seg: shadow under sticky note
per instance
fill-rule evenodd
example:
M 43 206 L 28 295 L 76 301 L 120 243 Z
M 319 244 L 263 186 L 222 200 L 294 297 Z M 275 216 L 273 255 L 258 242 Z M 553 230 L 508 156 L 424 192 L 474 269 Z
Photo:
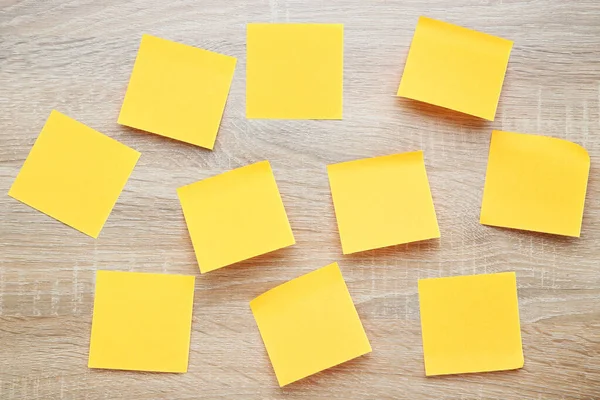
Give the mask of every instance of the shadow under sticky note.
M 251 301 L 250 306 L 269 356 L 280 386 L 284 386 L 303 378 L 370 352 L 371 347 L 353 303 L 337 263 L 334 263 L 292 280 L 274 288 Z
M 521 337 L 515 272 L 505 273 L 425 279 L 419 280 L 418 286 L 424 356 L 426 376 L 506 370 L 522 368 L 524 364 Z
M 414 35 L 397 95 L 450 109 L 492 121 L 494 120 L 513 42 L 508 40 L 454 25 L 420 16 Z
M 86 234 L 92 237 L 97 238 L 140 156 L 140 153 L 57 111 L 52 111 L 11 188 L 8 194 L 12 197 Z
M 236 58 L 148 35 L 143 36 L 117 123 L 209 149 L 213 148 L 218 131 L 236 66 Z
M 344 29 L 342 24 L 247 24 L 247 61 L 246 114 L 248 118 L 294 119 L 342 119 L 343 83 L 343 37 Z
M 343 252 L 347 254 L 400 244 L 441 237 L 425 168 L 423 151 L 412 152 L 364 159 L 335 164 L 327 166 L 331 191 Z
M 295 242 L 280 194 L 269 161 L 263 161 L 236 169 L 177 189 L 177 190 L 200 270 L 204 273 L 294 244 Z
M 586 150 L 577 144 L 557 138 L 498 131 L 494 131 L 492 135 L 480 219 L 481 224 L 577 237 L 580 236 L 590 165 L 590 159 Z
M 111 271 L 96 271 L 96 284 L 88 366 L 94 368 L 183 373 L 187 371 L 189 352 L 195 277 L 191 276 Z

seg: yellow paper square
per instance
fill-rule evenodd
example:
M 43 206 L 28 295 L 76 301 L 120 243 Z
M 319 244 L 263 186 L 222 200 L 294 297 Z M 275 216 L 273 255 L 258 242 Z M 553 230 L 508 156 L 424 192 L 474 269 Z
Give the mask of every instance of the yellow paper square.
M 8 194 L 12 197 L 86 234 L 92 237 L 97 238 L 132 171 L 140 156 L 140 153 L 112 139 L 57 111 L 52 111 Z
M 426 279 L 419 280 L 418 284 L 424 355 L 426 375 L 438 375 L 506 370 L 522 368 L 524 362 L 521 339 L 516 281 L 516 276 L 514 272 L 505 273 Z
M 337 263 L 333 263 L 327 266 L 292 280 L 274 288 L 251 301 L 250 306 L 257 324 L 280 386 L 284 386 L 298 380 L 365 354 L 371 352 L 371 347 L 353 303 Z
M 247 64 L 246 113 L 248 118 L 293 119 L 342 119 L 343 83 L 343 24 L 291 24 L 247 24 Z
M 194 295 L 194 276 L 107 271 L 96 271 L 96 286 L 90 344 L 88 367 L 94 368 L 183 373 L 187 371 Z
M 454 25 L 420 16 L 414 35 L 397 95 L 428 103 L 493 121 L 495 116 L 513 42 L 508 40 Z
M 358 160 L 329 165 L 328 170 L 331 191 L 343 252 L 347 254 L 394 245 L 440 237 L 438 225 L 426 172 L 422 151 L 405 153 Z
M 200 270 L 204 273 L 294 244 L 295 242 L 272 170 L 268 161 L 263 161 L 240 168 L 182 187 L 177 190 Z
M 584 148 L 574 143 L 556 138 L 507 132 L 493 131 L 492 136 L 480 218 L 481 224 L 556 234 L 576 237 L 580 236 L 590 165 L 590 157 Z
M 118 123 L 209 149 L 213 148 L 232 81 L 236 63 L 236 58 L 148 35 L 143 36 L 119 117 Z

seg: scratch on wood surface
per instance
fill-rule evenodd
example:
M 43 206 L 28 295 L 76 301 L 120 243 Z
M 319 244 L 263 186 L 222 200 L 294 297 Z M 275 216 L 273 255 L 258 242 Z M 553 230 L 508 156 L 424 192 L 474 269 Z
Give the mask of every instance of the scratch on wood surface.
M 274 23 L 276 22 L 280 22 L 278 20 L 278 0 L 269 0 L 270 14 L 271 18 L 270 21 Z
M 570 140 L 574 140 L 572 139 L 573 131 L 573 126 L 572 128 L 573 122 L 572 108 L 570 104 L 566 104 L 565 107 L 565 139 Z
M 541 124 L 542 118 L 542 89 L 541 86 L 538 90 L 537 112 L 536 115 L 536 132 L 534 133 L 542 134 L 542 122 Z
M 583 137 L 582 142 L 581 144 L 585 147 L 587 147 L 589 143 L 589 117 L 588 104 L 587 100 L 584 100 L 583 103 L 582 111 L 583 115 L 582 114 L 583 119 L 581 124 L 582 126 L 581 128 Z
M 41 314 L 40 310 L 38 307 L 38 303 L 40 299 L 40 291 L 39 286 L 37 281 L 33 284 L 32 305 L 32 315 L 35 316 L 40 316 Z
M 61 376 L 58 377 L 59 385 L 59 397 L 60 399 L 64 399 L 65 397 L 65 386 L 64 388 L 65 383 L 64 378 Z
M 79 314 L 79 307 L 81 303 L 81 295 L 79 291 L 79 278 L 80 268 L 78 263 L 76 263 L 73 268 L 72 275 L 71 280 L 72 278 L 72 288 L 71 286 L 72 294 L 71 300 L 72 312 L 75 316 Z
M 51 291 L 50 310 L 50 314 L 56 316 L 58 315 L 58 308 L 60 300 L 59 285 L 59 281 L 56 277 L 53 282 Z
M 5 288 L 4 279 L 3 264 L 0 260 L 0 318 L 4 313 L 4 298 Z

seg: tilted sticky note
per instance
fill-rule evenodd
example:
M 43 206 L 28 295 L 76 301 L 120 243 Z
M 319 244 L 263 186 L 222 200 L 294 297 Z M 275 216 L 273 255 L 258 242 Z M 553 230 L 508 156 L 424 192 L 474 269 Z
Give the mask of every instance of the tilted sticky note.
M 183 373 L 187 371 L 190 342 L 195 277 L 191 276 L 111 271 L 97 271 L 88 367 L 93 368 Z
M 494 120 L 512 46 L 512 41 L 493 36 L 458 26 L 424 17 L 420 17 L 414 35 L 397 95 L 439 106 L 489 120 Z
M 292 280 L 274 288 L 251 301 L 250 306 L 257 324 L 280 386 L 284 386 L 298 380 L 365 354 L 371 352 L 371 347 L 353 303 L 337 263 L 334 263 Z
M 329 165 L 328 170 L 331 191 L 343 252 L 347 254 L 394 245 L 440 237 L 438 225 L 426 172 L 422 151 L 405 153 L 358 160 Z
M 182 187 L 177 190 L 200 270 L 204 273 L 294 244 L 295 242 L 272 170 L 268 161 L 263 161 L 240 168 Z
M 140 153 L 112 139 L 57 111 L 52 111 L 11 188 L 8 194 L 12 197 L 86 234 L 92 237 L 97 238 L 132 171 L 140 156 Z
M 236 64 L 236 58 L 148 35 L 143 35 L 119 117 L 117 123 L 209 149 L 213 148 L 224 110 Z
M 438 375 L 506 370 L 522 368 L 524 362 L 521 339 L 516 281 L 516 276 L 514 272 L 505 273 L 426 279 L 419 280 L 418 285 L 423 346 L 426 375 Z
M 342 119 L 343 83 L 343 24 L 287 24 L 247 24 L 247 61 L 246 114 L 248 118 L 294 119 Z
M 480 217 L 481 224 L 556 234 L 576 237 L 580 236 L 590 164 L 590 157 L 584 148 L 574 143 L 556 138 L 507 132 L 494 131 L 492 135 Z

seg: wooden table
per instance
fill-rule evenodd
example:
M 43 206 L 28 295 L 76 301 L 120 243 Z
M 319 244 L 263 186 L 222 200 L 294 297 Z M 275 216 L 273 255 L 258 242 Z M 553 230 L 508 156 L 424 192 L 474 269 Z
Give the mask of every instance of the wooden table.
M 224 1 L 0 0 L 0 222 L 0 399 L 70 399 L 315 398 L 578 399 L 600 398 L 600 138 L 600 3 L 596 0 L 563 1 L 489 0 L 322 1 L 316 0 Z M 174 374 L 89 370 L 87 364 L 95 271 L 101 269 L 197 274 L 189 373 Z M 100 236 L 96 241 L 14 200 L 5 195 L 53 107 L 142 152 L 142 156 Z M 547 134 L 576 142 L 588 148 L 592 164 L 581 239 L 574 239 L 481 226 L 478 220 L 491 129 Z M 495 272 L 517 271 L 525 366 L 518 371 L 425 378 L 423 365 L 417 289 L 418 278 Z M 118 114 L 142 33 L 148 33 L 238 57 L 238 65 L 215 149 L 210 151 L 116 125 Z M 248 305 L 253 297 L 283 282 L 338 260 L 374 350 L 371 354 L 279 389 Z M 295 121 L 245 119 L 245 27 L 247 22 L 337 22 L 345 24 L 344 121 Z M 442 235 L 440 239 L 342 257 L 326 172 L 326 164 L 423 148 Z M 272 163 L 297 241 L 296 246 L 200 276 L 175 190 L 182 185 L 263 159 Z M 395 97 L 417 18 L 423 14 L 515 40 L 496 121 L 491 123 Z

